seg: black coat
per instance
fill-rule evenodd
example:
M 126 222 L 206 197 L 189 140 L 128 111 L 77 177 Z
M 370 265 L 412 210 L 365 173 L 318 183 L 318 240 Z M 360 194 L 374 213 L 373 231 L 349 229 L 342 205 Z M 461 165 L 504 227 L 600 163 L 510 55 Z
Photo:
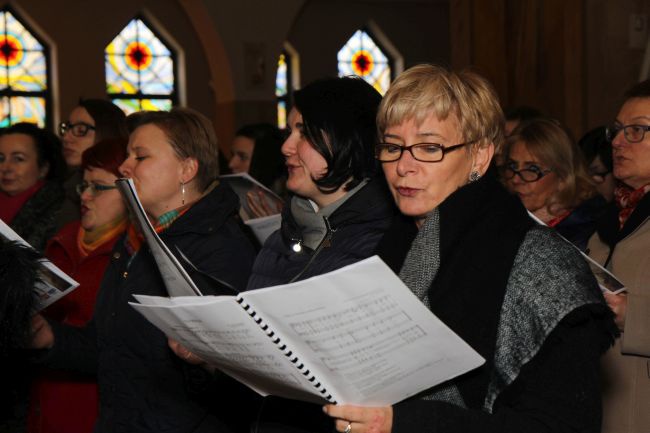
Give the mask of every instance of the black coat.
M 287 283 L 299 275 L 299 280 L 326 273 L 356 262 L 371 256 L 384 233 L 389 227 L 394 216 L 399 213 L 393 202 L 384 180 L 377 177 L 359 190 L 330 215 L 328 219 L 331 229 L 328 238 L 315 251 L 303 246 L 301 252 L 295 252 L 291 247 L 303 239 L 302 233 L 291 212 L 290 206 L 286 206 L 283 212 L 281 229 L 272 234 L 265 243 L 256 259 L 247 289 L 252 289 Z
M 58 231 L 57 219 L 60 212 L 65 194 L 63 187 L 56 181 L 50 180 L 45 182 L 44 186 L 35 193 L 21 208 L 11 222 L 10 227 L 28 243 L 38 251 L 43 251 L 47 241 Z
M 97 373 L 100 396 L 100 413 L 95 432 L 222 432 L 220 424 L 207 415 L 206 406 L 212 403 L 200 394 L 211 378 L 200 368 L 191 366 L 176 357 L 168 348 L 166 336 L 127 304 L 134 294 L 166 296 L 166 290 L 155 262 L 145 244 L 132 258 L 127 254 L 124 242 L 118 241 L 101 285 L 93 320 L 84 328 L 79 330 L 54 324 L 55 345 L 46 358 L 51 366 Z M 159 235 L 173 252 L 177 246 L 198 269 L 241 289 L 245 286 L 254 257 L 253 247 L 241 231 L 236 220 L 239 204 L 236 195 L 225 185 L 216 188 L 198 202 L 168 228 Z

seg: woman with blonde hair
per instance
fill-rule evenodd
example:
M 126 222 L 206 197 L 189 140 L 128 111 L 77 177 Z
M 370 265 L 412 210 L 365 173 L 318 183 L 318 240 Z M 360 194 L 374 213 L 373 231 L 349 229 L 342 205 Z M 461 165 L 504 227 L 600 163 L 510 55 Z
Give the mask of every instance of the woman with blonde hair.
M 554 227 L 561 235 L 583 250 L 596 227 L 596 223 L 607 202 L 597 193 L 594 183 L 588 173 L 581 151 L 563 127 L 555 120 L 544 118 L 537 118 L 519 125 L 506 140 L 504 154 L 507 160 L 501 168 L 501 175 L 509 190 L 516 194 L 528 210 L 550 227 Z
M 380 161 L 394 199 L 405 218 L 395 220 L 379 247 L 380 255 L 423 303 L 487 361 L 480 367 L 389 407 L 325 406 L 324 411 L 334 419 L 337 431 L 346 433 L 457 432 L 599 432 L 601 411 L 598 381 L 598 359 L 617 332 L 595 280 L 581 256 L 549 229 L 533 223 L 518 199 L 505 190 L 490 167 L 495 148 L 503 142 L 504 118 L 494 91 L 486 80 L 472 72 L 455 73 L 433 65 L 418 65 L 399 75 L 382 100 L 377 118 L 381 141 L 376 146 L 376 158 Z

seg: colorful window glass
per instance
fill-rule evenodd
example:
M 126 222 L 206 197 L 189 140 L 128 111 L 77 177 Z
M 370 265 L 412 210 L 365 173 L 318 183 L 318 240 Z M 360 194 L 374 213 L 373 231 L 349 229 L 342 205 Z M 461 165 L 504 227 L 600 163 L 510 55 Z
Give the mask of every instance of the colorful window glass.
M 49 97 L 48 80 L 48 53 L 45 45 L 23 23 L 11 9 L 5 8 L 0 11 L 0 127 L 6 127 L 19 122 L 29 122 L 37 124 L 41 127 L 46 127 Z
M 357 30 L 354 34 L 338 52 L 338 66 L 339 76 L 357 75 L 363 78 L 372 85 L 383 95 L 387 90 L 390 84 L 391 78 L 391 66 L 388 58 L 383 51 L 366 31 L 362 30 Z
M 175 74 L 175 58 L 173 53 L 163 41 L 144 21 L 142 17 L 136 17 L 117 35 L 105 49 L 105 66 L 106 82 L 108 97 L 128 114 L 135 111 L 148 110 L 168 110 L 177 103 L 177 96 Z
M 279 56 L 276 79 L 276 88 L 275 92 L 277 100 L 277 117 L 278 115 L 277 123 L 279 128 L 282 129 L 286 128 L 289 105 L 290 93 L 290 70 L 289 66 L 290 62 L 290 58 L 288 53 L 285 51 Z

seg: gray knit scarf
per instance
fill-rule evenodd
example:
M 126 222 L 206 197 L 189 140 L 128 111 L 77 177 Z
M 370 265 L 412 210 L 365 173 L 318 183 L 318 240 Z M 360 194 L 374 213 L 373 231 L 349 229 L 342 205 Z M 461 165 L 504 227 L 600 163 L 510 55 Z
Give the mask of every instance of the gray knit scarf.
M 523 366 L 537 354 L 548 336 L 563 318 L 573 310 L 584 305 L 602 303 L 597 286 L 584 260 L 549 228 L 533 227 L 526 235 L 515 257 L 506 288 L 497 335 L 494 364 L 483 409 L 490 414 L 499 394 L 517 378 Z M 412 243 L 399 275 L 404 282 L 429 309 L 428 291 L 438 271 L 440 263 L 440 220 L 438 208 L 427 218 Z M 462 396 L 453 379 L 420 393 L 416 398 L 449 402 L 461 407 L 466 407 Z

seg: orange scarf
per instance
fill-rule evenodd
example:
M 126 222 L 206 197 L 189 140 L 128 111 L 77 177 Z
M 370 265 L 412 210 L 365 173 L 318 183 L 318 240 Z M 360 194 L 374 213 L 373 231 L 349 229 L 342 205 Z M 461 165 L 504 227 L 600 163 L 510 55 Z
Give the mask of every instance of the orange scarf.
M 190 203 L 180 208 L 172 210 L 160 216 L 154 225 L 154 229 L 156 233 L 160 233 L 172 225 L 173 222 L 180 217 L 190 209 L 193 203 Z M 126 246 L 127 252 L 131 255 L 135 254 L 141 247 L 145 237 L 138 231 L 135 224 L 129 223 L 127 230 Z
M 83 259 L 86 257 L 92 252 L 105 243 L 117 236 L 125 230 L 127 226 L 127 218 L 120 218 L 117 223 L 113 222 L 107 224 L 101 227 L 96 228 L 93 232 L 92 240 L 89 240 L 90 236 L 87 235 L 91 232 L 87 232 L 81 225 L 77 235 L 77 244 L 80 255 Z

